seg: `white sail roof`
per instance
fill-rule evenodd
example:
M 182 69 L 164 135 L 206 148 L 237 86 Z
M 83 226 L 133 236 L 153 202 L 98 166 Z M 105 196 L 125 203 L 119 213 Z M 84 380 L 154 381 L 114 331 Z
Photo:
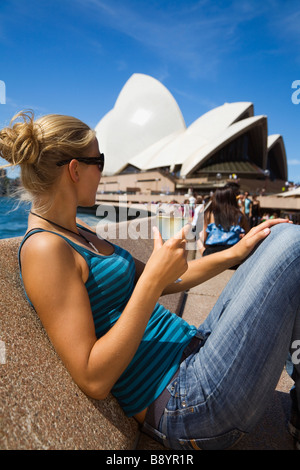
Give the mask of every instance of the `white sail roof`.
M 184 131 L 186 127 L 182 114 L 175 100 L 171 94 L 160 82 L 153 78 L 142 74 L 133 74 L 125 84 L 118 97 L 114 107 L 97 125 L 95 129 L 101 150 L 106 154 L 105 170 L 104 174 L 112 174 L 118 172 L 135 156 L 153 144 L 179 131 Z
M 185 130 L 177 133 L 165 140 L 145 150 L 133 158 L 128 163 L 144 170 L 147 170 L 160 167 L 173 166 L 179 164 L 183 165 L 187 160 L 212 142 L 232 124 L 237 121 L 244 115 L 253 115 L 253 105 L 249 102 L 244 103 L 227 103 L 206 113 L 195 121 Z
M 258 157 L 257 162 L 262 169 L 266 169 L 268 162 L 268 151 L 270 157 L 275 158 L 283 179 L 287 179 L 287 166 L 285 150 L 283 140 L 279 134 L 267 137 L 267 116 L 254 116 L 254 108 L 251 102 L 242 102 L 226 103 L 209 111 L 198 118 L 187 128 L 178 105 L 169 91 L 158 80 L 143 74 L 133 74 L 126 83 L 117 98 L 114 108 L 102 118 L 95 128 L 101 151 L 105 153 L 106 157 L 104 175 L 116 174 L 124 170 L 128 166 L 133 166 L 142 171 L 167 167 L 171 170 L 177 165 L 181 167 L 180 176 L 189 177 L 198 169 L 200 165 L 229 143 L 233 141 L 242 134 L 251 132 L 252 143 L 255 147 L 255 153 Z
M 265 159 L 265 151 L 267 138 L 266 125 L 266 116 L 253 116 L 246 119 L 244 119 L 233 124 L 226 129 L 212 140 L 204 147 L 194 152 L 183 164 L 181 171 L 181 175 L 188 176 L 202 163 L 219 150 L 240 135 L 252 129 L 259 127 L 261 132 L 259 132 L 257 137 L 259 141 L 257 144 L 260 148 L 260 152 L 262 156 L 261 166 L 264 167 Z

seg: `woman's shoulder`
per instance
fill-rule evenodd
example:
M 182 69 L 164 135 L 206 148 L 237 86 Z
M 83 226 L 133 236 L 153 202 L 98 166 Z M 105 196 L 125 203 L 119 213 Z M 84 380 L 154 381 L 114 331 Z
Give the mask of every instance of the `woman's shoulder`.
M 40 231 L 32 234 L 26 240 L 19 254 L 19 262 L 21 275 L 26 288 L 27 294 L 31 299 L 38 298 L 47 288 L 50 292 L 50 284 L 52 290 L 55 291 L 66 285 L 66 280 L 70 281 L 76 279 L 86 280 L 88 275 L 88 268 L 82 257 L 80 257 L 64 239 L 53 232 Z
M 62 236 L 58 236 L 58 234 L 40 229 L 32 229 L 31 233 L 26 233 L 20 248 L 20 255 L 22 259 L 22 263 L 28 260 L 31 262 L 38 257 L 39 261 L 43 260 L 47 262 L 53 261 L 57 258 L 66 260 L 66 257 L 70 257 L 70 263 L 72 259 L 71 255 L 72 253 L 71 247 Z

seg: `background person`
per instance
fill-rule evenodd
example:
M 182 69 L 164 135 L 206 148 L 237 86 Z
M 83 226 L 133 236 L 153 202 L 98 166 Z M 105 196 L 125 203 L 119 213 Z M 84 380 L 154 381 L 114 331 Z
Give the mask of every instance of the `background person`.
M 211 205 L 205 213 L 204 222 L 204 228 L 203 245 L 201 242 L 201 236 L 198 246 L 203 257 L 204 256 L 227 249 L 237 243 L 245 233 L 249 232 L 249 225 L 246 217 L 240 210 L 238 206 L 235 192 L 231 186 L 227 186 L 216 190 L 213 196 Z
M 257 198 L 257 195 L 253 195 L 252 198 L 252 206 L 251 223 L 251 227 L 253 227 L 257 225 L 261 222 L 260 203 Z
M 249 196 L 249 192 L 247 190 L 244 194 L 244 213 L 247 218 L 249 224 L 250 226 L 250 221 L 252 214 L 252 202 Z

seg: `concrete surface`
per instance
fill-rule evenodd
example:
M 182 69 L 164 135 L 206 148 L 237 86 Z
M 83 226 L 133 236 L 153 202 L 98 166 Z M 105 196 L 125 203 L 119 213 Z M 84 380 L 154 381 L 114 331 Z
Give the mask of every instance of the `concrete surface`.
M 17 254 L 21 238 L 0 240 L 0 406 L 0 450 L 69 450 L 73 449 L 120 450 L 135 449 L 139 438 L 139 427 L 134 418 L 127 418 L 111 393 L 106 400 L 98 401 L 90 399 L 76 386 L 54 350 L 37 315 L 27 302 L 20 279 Z M 152 241 L 121 240 L 122 244 L 138 258 L 146 260 L 151 252 Z M 183 293 L 161 299 L 165 306 L 176 313 L 180 310 Z
M 74 383 L 52 347 L 44 330 L 35 312 L 26 302 L 19 278 L 17 254 L 20 239 L 0 240 L 0 289 L 1 295 L 0 340 L 4 342 L 6 351 L 5 363 L 0 364 L 0 449 L 16 450 L 81 449 L 133 449 L 136 444 L 138 426 L 135 420 L 126 418 L 116 401 L 111 395 L 105 401 L 98 401 L 87 398 Z

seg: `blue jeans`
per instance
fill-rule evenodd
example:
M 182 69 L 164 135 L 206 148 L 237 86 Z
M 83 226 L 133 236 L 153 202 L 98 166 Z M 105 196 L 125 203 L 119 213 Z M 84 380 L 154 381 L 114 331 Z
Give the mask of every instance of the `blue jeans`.
M 288 224 L 273 226 L 269 235 L 237 270 L 220 296 L 211 312 L 198 331 L 203 340 L 196 352 L 190 356 L 181 364 L 179 374 L 168 386 L 171 397 L 161 418 L 158 430 L 155 430 L 156 437 L 169 448 L 180 450 L 185 449 L 222 449 L 230 447 L 242 436 L 252 430 L 264 413 L 271 393 L 276 387 L 288 355 L 291 341 L 300 338 L 300 226 Z M 294 375 L 298 396 L 300 388 L 299 379 L 300 371 L 299 366 L 294 366 Z

